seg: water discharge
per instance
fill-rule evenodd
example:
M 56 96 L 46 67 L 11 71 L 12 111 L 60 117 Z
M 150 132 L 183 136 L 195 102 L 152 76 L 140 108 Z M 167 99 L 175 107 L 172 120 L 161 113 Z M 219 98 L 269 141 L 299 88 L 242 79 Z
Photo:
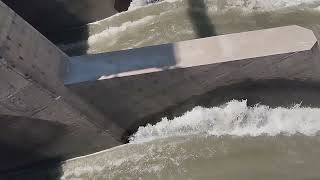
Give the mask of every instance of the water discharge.
M 170 120 L 165 118 L 156 125 L 149 125 L 142 127 L 131 138 L 131 143 L 91 155 L 67 161 L 62 165 L 63 173 L 62 180 L 81 179 L 95 179 L 99 180 L 108 179 L 219 179 L 223 180 L 268 179 L 280 179 L 285 180 L 300 179 L 320 179 L 318 168 L 320 164 L 318 156 L 320 152 L 320 138 L 317 134 L 320 129 L 320 108 L 304 108 L 297 105 L 290 108 L 272 108 L 262 105 L 248 107 L 245 101 L 231 101 L 220 107 L 205 108 L 197 107 L 181 116 Z
M 172 0 L 158 1 L 152 4 L 144 3 L 152 1 L 138 0 L 134 0 L 130 10 L 100 21 L 88 25 L 89 36 L 87 40 L 70 44 L 60 45 L 64 50 L 75 55 L 80 55 L 81 49 L 86 49 L 87 54 L 91 54 L 147 46 L 193 39 L 201 37 L 201 34 L 196 26 L 211 27 L 212 31 L 210 35 L 218 35 L 241 32 L 252 30 L 262 29 L 295 24 L 305 27 L 311 28 L 319 24 L 320 14 L 320 0 L 203 0 L 199 1 L 195 0 Z M 202 2 L 205 4 L 196 4 Z
M 320 108 L 301 107 L 299 104 L 291 107 L 271 107 L 263 105 L 248 106 L 245 100 L 243 101 L 231 101 L 221 106 L 208 108 L 197 107 L 181 116 L 172 119 L 164 118 L 156 124 L 140 127 L 137 132 L 130 137 L 130 143 L 95 154 L 66 161 L 61 167 L 62 173 L 61 180 L 82 180 L 93 179 L 97 180 L 114 179 L 199 179 L 244 180 L 252 179 L 267 180 L 273 179 L 292 180 L 313 180 L 320 179 L 320 155 Z M 190 0 L 133 0 L 129 11 L 114 16 L 88 25 L 90 35 L 89 40 L 60 46 L 66 50 L 75 53 L 84 45 L 89 45 L 88 54 L 112 51 L 198 38 L 197 32 L 190 16 L 196 12 L 206 14 L 208 22 L 213 29 L 216 35 L 247 31 L 295 24 L 309 28 L 320 28 L 320 0 L 204 0 L 205 8 L 195 9 L 190 9 Z
M 210 108 L 196 107 L 192 111 L 186 112 L 183 116 L 175 118 L 172 121 L 165 118 L 160 122 L 155 125 L 148 125 L 145 127 L 140 127 L 136 133 L 131 136 L 130 140 L 132 143 L 148 141 L 161 138 L 199 134 L 211 136 L 223 136 L 227 135 L 240 136 L 255 136 L 253 137 L 264 135 L 268 136 L 285 135 L 289 136 L 291 135 L 300 134 L 308 136 L 315 136 L 320 129 L 320 109 L 316 108 L 303 108 L 298 105 L 291 108 L 286 108 L 280 107 L 276 108 L 272 108 L 262 105 L 257 105 L 253 107 L 248 107 L 246 101 L 232 101 L 221 107 L 214 107 Z
M 68 180 L 75 179 L 80 180 L 93 179 L 97 180 L 114 179 L 166 179 L 170 180 L 199 179 L 242 180 L 254 179 L 265 180 L 275 179 L 288 180 L 315 180 L 320 178 L 319 168 L 320 138 L 317 136 L 310 137 L 297 135 L 293 136 L 278 136 L 272 137 L 264 136 L 252 137 L 212 136 L 194 135 L 192 136 L 174 137 L 152 141 L 147 143 L 135 144 L 129 144 L 102 152 L 94 155 L 69 161 L 62 166 L 63 172 L 62 180 Z
M 266 9 L 287 7 L 291 6 L 295 6 L 303 4 L 317 2 L 317 0 L 224 0 L 224 3 L 220 0 L 208 0 L 205 2 L 212 1 L 218 3 L 222 3 L 226 4 L 230 6 L 236 6 L 250 8 L 250 9 L 255 7 L 256 8 Z M 133 0 L 130 6 L 130 9 L 132 9 L 154 3 L 164 1 L 169 2 L 180 1 L 178 0 Z
M 317 170 L 320 164 L 318 157 L 320 150 L 320 138 L 317 134 L 320 129 L 320 108 L 304 108 L 297 105 L 290 108 L 272 108 L 262 105 L 257 105 L 253 107 L 248 107 L 245 101 L 232 101 L 220 107 L 205 108 L 197 107 L 181 116 L 170 120 L 165 118 L 157 124 L 140 128 L 131 138 L 131 143 L 92 155 L 68 161 L 63 165 L 63 180 L 74 179 L 174 179 L 238 179 L 319 179 L 320 175 Z

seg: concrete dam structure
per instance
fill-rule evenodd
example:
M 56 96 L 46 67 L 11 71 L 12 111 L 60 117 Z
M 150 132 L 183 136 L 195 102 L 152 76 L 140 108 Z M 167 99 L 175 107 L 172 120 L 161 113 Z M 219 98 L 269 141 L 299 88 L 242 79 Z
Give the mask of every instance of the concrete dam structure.
M 91 135 L 98 136 L 93 139 L 99 139 L 103 142 L 109 141 L 108 147 L 121 144 L 120 141 L 113 137 L 106 129 L 110 130 L 114 128 L 114 132 L 120 132 L 115 125 L 113 128 L 113 123 L 106 123 L 108 118 L 91 107 L 80 98 L 69 91 L 63 84 L 63 77 L 67 70 L 69 65 L 68 56 L 66 55 L 4 4 L 1 2 L 0 18 L 1 26 L 1 49 L 1 102 L 0 108 L 2 123 L 1 150 L 1 158 L 3 160 L 0 166 L 2 171 L 34 162 L 52 158 L 74 157 L 74 153 L 83 148 L 76 145 L 87 146 L 88 153 L 97 148 L 100 149 L 108 148 L 100 146 L 105 143 L 103 143 L 94 147 L 88 144 L 94 143 L 91 138 L 87 139 L 87 143 L 83 143 L 85 139 Z M 102 128 L 100 122 L 111 127 Z M 36 128 L 37 125 L 48 128 Z M 49 124 L 55 124 L 52 128 Z M 92 122 L 93 118 L 96 122 Z
M 320 51 L 315 34 L 319 35 L 319 31 L 313 31 L 296 25 L 219 36 L 147 47 L 100 54 L 69 57 L 18 15 L 6 5 L 0 1 L 0 142 L 0 172 L 3 173 L 45 161 L 60 161 L 75 157 L 92 153 L 125 143 L 129 135 L 136 131 L 139 126 L 150 123 L 153 116 L 163 112 L 195 96 L 199 96 L 215 89 L 248 81 L 279 80 L 287 80 L 308 82 L 317 85 L 320 80 Z
M 136 131 L 138 127 L 148 123 L 152 119 L 152 115 L 156 114 L 187 100 L 191 97 L 200 95 L 218 88 L 240 83 L 246 81 L 257 81 L 275 79 L 282 79 L 302 81 L 317 82 L 314 76 L 318 70 L 316 65 L 307 61 L 317 62 L 319 58 L 317 40 L 312 31 L 296 26 L 287 26 L 278 28 L 219 36 L 175 43 L 129 50 L 85 56 L 73 57 L 69 60 L 71 64 L 69 73 L 65 77 L 65 84 L 74 92 L 111 117 L 122 128 L 132 133 Z M 310 64 L 314 69 L 309 69 Z

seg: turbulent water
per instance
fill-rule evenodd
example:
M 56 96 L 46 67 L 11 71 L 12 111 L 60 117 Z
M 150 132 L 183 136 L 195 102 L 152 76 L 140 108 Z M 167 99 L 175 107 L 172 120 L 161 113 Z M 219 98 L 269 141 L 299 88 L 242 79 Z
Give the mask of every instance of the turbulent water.
M 237 6 L 253 9 L 254 7 L 257 8 L 269 9 L 273 8 L 280 8 L 284 7 L 300 5 L 306 3 L 312 3 L 318 1 L 316 0 L 222 0 L 216 0 L 212 2 L 215 2 L 216 4 L 221 3 L 223 3 L 228 5 L 232 7 L 233 6 Z M 129 8 L 129 9 L 133 9 L 139 7 L 140 7 L 157 2 L 165 1 L 169 2 L 180 1 L 178 0 L 133 0 Z M 204 1 L 208 4 L 208 0 Z
M 254 179 L 311 180 L 320 179 L 319 166 L 320 138 L 317 134 L 320 129 L 320 108 L 304 108 L 297 105 L 290 108 L 272 108 L 262 105 L 257 105 L 253 107 L 248 107 L 245 101 L 232 101 L 220 107 L 205 108 L 197 107 L 181 116 L 170 120 L 165 118 L 157 124 L 139 128 L 137 133 L 132 136 L 129 144 L 118 147 L 95 154 L 67 161 L 61 167 L 61 180 L 86 179 L 104 180 L 109 179 L 198 179 L 241 180 Z
M 47 168 L 43 170 L 24 173 L 20 179 L 82 180 L 137 179 L 159 179 L 170 180 L 201 179 L 240 180 L 256 179 L 261 180 L 279 179 L 284 180 L 320 180 L 320 156 L 320 108 L 301 107 L 297 105 L 287 108 L 280 107 L 272 108 L 264 105 L 248 106 L 245 100 L 242 101 L 232 101 L 218 107 L 207 108 L 197 107 L 181 116 L 169 120 L 165 117 L 158 124 L 141 127 L 131 138 L 131 143 L 94 154 L 69 160 L 57 168 Z
M 246 180 L 250 179 L 263 180 L 277 179 L 286 180 L 313 180 L 320 179 L 320 135 L 320 109 L 298 106 L 272 108 L 264 105 L 248 106 L 245 100 L 228 102 L 222 106 L 209 108 L 197 107 L 181 116 L 173 119 L 164 118 L 157 124 L 140 127 L 138 131 L 129 138 L 131 143 L 95 154 L 67 161 L 58 169 L 46 171 L 52 179 L 72 180 L 138 179 L 208 179 L 231 180 Z M 204 0 L 194 8 L 189 5 L 199 0 L 168 0 L 164 1 L 144 0 L 133 0 L 129 11 L 114 16 L 88 25 L 90 35 L 86 41 L 60 46 L 70 53 L 77 54 L 84 50 L 88 53 L 97 53 L 191 39 L 201 37 L 194 14 L 200 13 L 200 17 L 208 18 L 203 24 L 212 28 L 211 35 L 217 35 L 273 27 L 295 24 L 311 28 L 320 28 L 320 0 Z
M 191 111 L 180 117 L 170 120 L 163 118 L 162 121 L 154 125 L 148 125 L 145 127 L 140 127 L 136 133 L 130 138 L 131 142 L 144 142 L 165 137 L 180 136 L 195 134 L 199 134 L 211 136 L 222 136 L 226 135 L 241 136 L 250 136 L 254 137 L 264 135 L 268 136 L 285 135 L 289 136 L 297 134 L 300 134 L 308 136 L 315 136 L 320 129 L 320 109 L 302 108 L 298 105 L 288 109 L 280 107 L 273 109 L 267 106 L 259 105 L 252 107 L 247 107 L 247 101 L 230 101 L 222 107 L 205 108 L 201 107 L 196 107 Z
M 194 135 L 196 136 L 188 136 L 164 139 L 142 144 L 131 144 L 109 150 L 92 156 L 74 160 L 67 162 L 63 167 L 63 174 L 61 179 L 65 180 L 74 179 L 93 179 L 97 180 L 116 179 L 163 179 L 167 180 L 202 179 L 239 180 L 257 179 L 262 180 L 278 179 L 285 180 L 315 180 L 320 178 L 319 168 L 320 138 L 316 137 L 293 136 L 289 137 L 284 136 L 270 137 L 263 136 L 255 137 L 234 137 L 228 136 L 218 137 Z
M 59 46 L 70 54 L 79 55 L 85 52 L 89 54 L 140 47 L 192 39 L 207 36 L 217 35 L 240 32 L 295 24 L 310 28 L 319 27 L 320 11 L 320 0 L 174 0 L 156 1 L 156 3 L 150 4 L 151 0 L 133 0 L 129 12 L 124 12 L 111 17 L 88 25 L 88 31 L 89 35 L 88 40 L 70 44 Z M 203 33 L 202 31 L 208 31 Z

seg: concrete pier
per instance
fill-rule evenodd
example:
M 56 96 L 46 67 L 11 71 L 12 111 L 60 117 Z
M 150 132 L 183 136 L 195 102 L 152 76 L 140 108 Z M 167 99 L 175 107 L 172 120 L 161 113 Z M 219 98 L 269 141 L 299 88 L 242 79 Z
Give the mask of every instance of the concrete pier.
M 320 83 L 320 58 L 317 40 L 312 31 L 298 26 L 289 26 L 276 28 L 221 36 L 162 45 L 109 53 L 70 58 L 70 70 L 66 77 L 65 82 L 70 89 L 112 118 L 117 125 L 127 130 L 129 134 L 134 131 L 141 125 L 148 123 L 148 117 L 163 111 L 180 103 L 194 96 L 200 95 L 217 88 L 243 82 L 249 80 L 256 81 L 274 79 L 284 79 Z
M 0 172 L 44 160 L 53 159 L 65 159 L 82 155 L 118 145 L 120 144 L 120 140 L 115 138 L 110 133 L 113 128 L 115 133 L 121 132 L 110 120 L 110 123 L 105 123 L 109 119 L 100 112 L 86 103 L 80 98 L 68 90 L 63 83 L 63 78 L 69 67 L 69 57 L 67 56 L 49 41 L 4 4 L 0 0 L 0 133 Z M 102 127 L 100 121 L 108 125 L 108 127 Z M 97 139 L 101 143 L 96 143 Z

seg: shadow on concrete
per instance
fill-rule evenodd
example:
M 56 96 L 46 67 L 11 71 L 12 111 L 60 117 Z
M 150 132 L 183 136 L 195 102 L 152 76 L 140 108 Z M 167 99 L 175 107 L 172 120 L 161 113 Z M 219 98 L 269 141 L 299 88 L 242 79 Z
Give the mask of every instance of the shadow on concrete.
M 175 50 L 173 44 L 164 44 L 155 46 L 136 49 L 132 49 L 123 51 L 119 51 L 107 53 L 103 53 L 94 55 L 82 56 L 71 59 L 70 64 L 70 69 L 68 73 L 65 77 L 65 84 L 68 85 L 89 81 L 95 81 L 102 77 L 110 77 L 114 78 L 119 76 L 122 73 L 126 73 L 136 71 L 144 70 L 153 68 L 163 70 L 168 69 L 175 66 L 178 62 L 175 56 Z
M 90 154 L 110 148 L 121 144 L 120 142 L 110 139 L 110 135 L 99 131 L 93 130 L 87 127 L 83 127 L 76 125 L 65 124 L 55 121 L 50 121 L 39 119 L 15 116 L 4 115 L 0 115 L 0 180 L 13 180 L 17 179 L 30 180 L 36 180 L 40 179 L 51 180 L 60 180 L 62 173 L 62 164 L 65 160 L 81 156 Z
M 93 20 L 97 15 L 93 12 L 92 5 L 90 5 L 88 0 L 72 1 L 39 0 L 1 0 L 6 4 L 31 25 L 52 42 L 56 44 L 62 44 L 71 43 L 87 39 L 89 34 L 88 29 L 86 25 L 88 21 Z M 85 54 L 88 48 L 88 44 L 84 44 L 81 48 L 77 49 L 76 53 L 81 54 Z M 76 52 L 67 52 L 67 54 L 71 54 Z M 81 13 L 79 16 L 79 11 Z
M 27 180 L 42 179 L 59 180 L 62 174 L 61 165 L 58 163 L 63 159 L 59 155 L 55 154 L 54 149 L 50 148 L 51 145 L 55 145 L 58 141 L 62 139 L 64 134 L 68 131 L 65 125 L 59 123 L 42 120 L 20 117 L 4 115 L 0 115 L 0 160 L 0 180 L 22 179 Z
M 69 89 L 106 116 L 107 119 L 111 119 L 119 128 L 125 130 L 121 136 L 123 142 L 126 142 L 127 138 L 131 131 L 128 131 L 128 127 L 134 122 L 141 118 L 141 114 L 135 111 L 132 107 L 125 105 L 125 102 L 140 98 L 133 95 L 129 97 L 130 99 L 126 99 L 128 94 L 143 94 L 141 90 L 132 87 L 144 87 L 148 89 L 147 85 L 142 85 L 143 81 L 137 81 L 137 76 L 132 75 L 132 76 L 119 77 L 121 73 L 129 73 L 133 71 L 145 70 L 152 68 L 162 70 L 168 69 L 178 63 L 174 53 L 174 47 L 172 44 L 158 45 L 157 48 L 152 47 L 107 53 L 81 57 L 75 57 L 79 59 L 71 59 L 71 65 L 70 72 L 65 80 L 65 83 Z M 111 79 L 97 80 L 102 76 L 106 76 L 111 77 Z M 108 127 L 108 122 L 106 122 L 103 126 Z
M 208 15 L 207 8 L 205 4 L 205 0 L 187 0 L 188 2 L 188 13 L 194 30 L 199 38 L 203 38 L 217 35 L 214 25 L 212 24 Z
M 118 11 L 120 12 L 127 11 L 129 7 L 131 2 L 133 1 L 131 0 L 115 0 L 115 3 L 114 8 Z

